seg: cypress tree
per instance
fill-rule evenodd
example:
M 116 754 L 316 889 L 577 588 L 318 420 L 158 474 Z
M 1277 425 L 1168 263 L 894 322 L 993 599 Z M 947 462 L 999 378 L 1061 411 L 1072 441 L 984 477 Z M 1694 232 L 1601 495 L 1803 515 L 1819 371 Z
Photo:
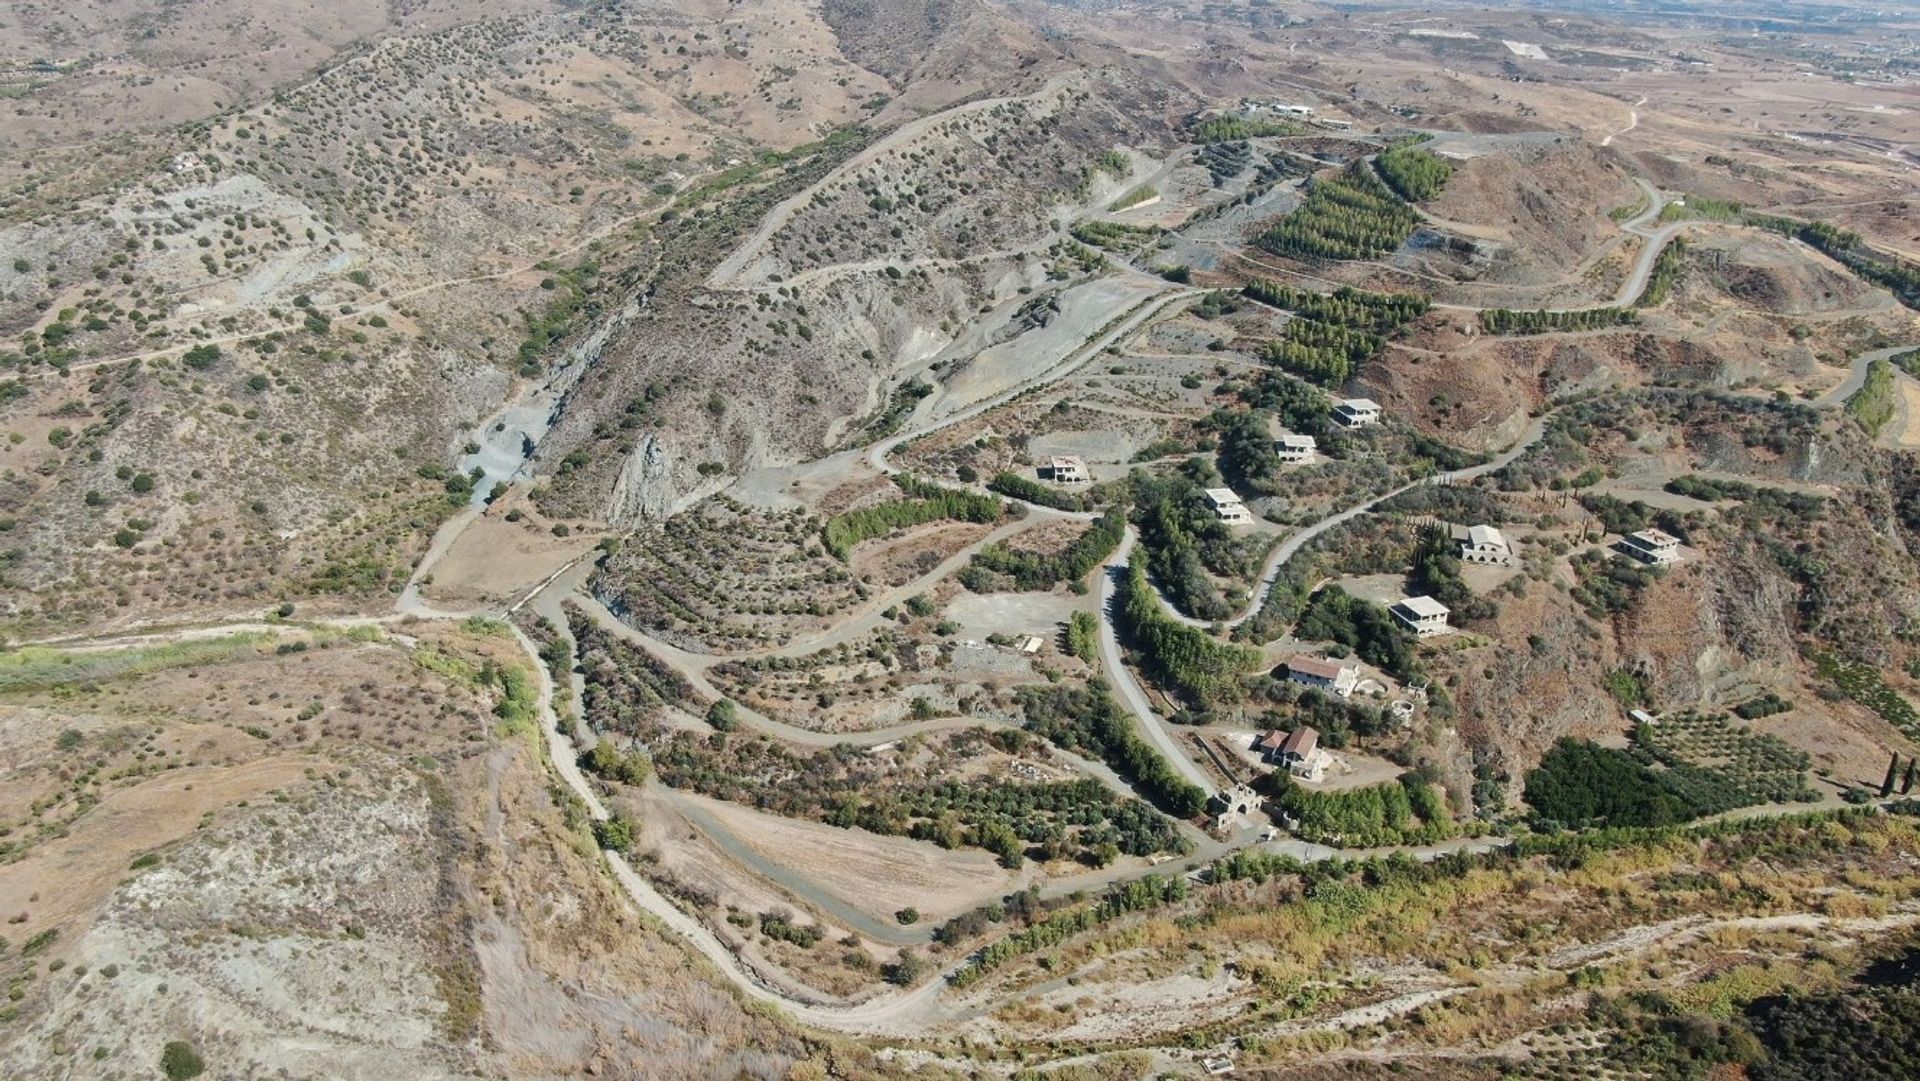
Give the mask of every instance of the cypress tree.
M 1898 753 L 1894 752 L 1891 756 L 1888 768 L 1880 792 L 1882 798 L 1890 797 L 1897 779 L 1900 760 Z

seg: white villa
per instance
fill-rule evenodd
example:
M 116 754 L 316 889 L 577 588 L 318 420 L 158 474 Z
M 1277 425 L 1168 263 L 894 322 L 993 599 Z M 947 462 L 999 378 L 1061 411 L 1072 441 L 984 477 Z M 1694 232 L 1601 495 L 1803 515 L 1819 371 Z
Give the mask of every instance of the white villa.
M 1360 671 L 1356 666 L 1343 664 L 1327 659 L 1303 656 L 1295 656 L 1284 664 L 1287 681 L 1330 692 L 1341 697 L 1349 696 L 1355 691 Z
M 1404 598 L 1390 608 L 1391 615 L 1416 636 L 1423 638 L 1446 634 L 1453 630 L 1448 623 L 1450 610 L 1432 597 L 1423 595 Z
M 1623 537 L 1618 546 L 1620 550 L 1643 563 L 1654 566 L 1664 566 L 1678 562 L 1680 540 L 1658 529 L 1649 528 Z
M 1275 441 L 1275 452 L 1282 463 L 1300 463 L 1310 461 L 1317 451 L 1317 441 L 1312 435 L 1285 434 Z
M 1218 519 L 1232 525 L 1248 524 L 1252 522 L 1252 515 L 1240 498 L 1230 488 L 1208 488 L 1205 493 Z
M 1092 479 L 1083 459 L 1077 456 L 1055 456 L 1050 459 L 1047 469 L 1050 479 L 1060 483 L 1073 484 L 1087 483 Z
M 1347 427 L 1356 428 L 1378 424 L 1381 420 L 1382 408 L 1377 402 L 1363 398 L 1339 400 L 1333 408 L 1334 418 Z
M 1492 565 L 1512 565 L 1514 557 L 1511 544 L 1497 527 L 1486 525 L 1475 525 L 1455 532 L 1455 538 L 1460 541 L 1460 557 L 1463 562 Z

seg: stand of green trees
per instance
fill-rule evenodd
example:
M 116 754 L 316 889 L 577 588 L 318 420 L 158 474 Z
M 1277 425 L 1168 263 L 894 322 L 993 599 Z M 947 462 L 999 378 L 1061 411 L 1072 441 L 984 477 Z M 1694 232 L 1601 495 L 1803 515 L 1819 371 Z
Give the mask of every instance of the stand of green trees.
M 1296 289 L 1268 281 L 1256 281 L 1242 288 L 1247 297 L 1296 314 L 1286 325 L 1282 339 L 1267 343 L 1264 349 L 1265 360 L 1318 385 L 1340 385 L 1384 348 L 1387 336 L 1427 312 L 1430 300 L 1417 294 L 1372 292 L 1345 287 L 1327 294 Z
M 1854 418 L 1869 435 L 1877 437 L 1883 427 L 1894 418 L 1897 410 L 1897 386 L 1893 366 L 1884 360 L 1876 360 L 1869 365 L 1861 387 L 1844 401 L 1845 412 Z
M 1385 608 L 1351 596 L 1337 586 L 1328 585 L 1313 593 L 1295 626 L 1294 635 L 1302 640 L 1332 642 L 1345 645 L 1364 660 L 1403 681 L 1415 675 L 1412 637 L 1397 624 Z
M 1258 381 L 1244 387 L 1240 392 L 1242 400 L 1255 409 L 1272 412 L 1287 430 L 1295 433 L 1321 436 L 1329 430 L 1330 398 L 1323 390 L 1304 381 L 1270 371 L 1263 374 Z
M 1328 294 L 1299 289 L 1268 280 L 1257 280 L 1244 286 L 1241 293 L 1251 299 L 1317 321 L 1386 335 L 1423 315 L 1432 307 L 1429 298 L 1417 293 L 1381 293 L 1344 286 Z
M 994 497 L 942 487 L 902 475 L 895 478 L 897 484 L 910 498 L 845 512 L 828 520 L 822 528 L 822 541 L 827 550 L 842 561 L 846 560 L 854 547 L 863 541 L 883 536 L 897 529 L 945 519 L 978 523 L 994 522 L 1005 513 L 1006 505 Z
M 1376 258 L 1401 246 L 1419 225 L 1419 216 L 1361 162 L 1355 162 L 1331 177 L 1317 177 L 1309 182 L 1308 194 L 1302 204 L 1254 239 L 1257 247 L 1277 254 L 1310 260 L 1344 260 Z
M 1490 309 L 1480 312 L 1479 320 L 1483 331 L 1497 335 L 1522 335 L 1593 330 L 1637 323 L 1639 318 L 1631 309 L 1611 306 L 1567 311 Z
M 1257 786 L 1268 796 L 1274 809 L 1297 823 L 1294 830 L 1304 841 L 1355 847 L 1375 847 L 1400 844 L 1427 844 L 1453 836 L 1456 832 L 1442 796 L 1426 781 L 1410 771 L 1395 782 L 1335 792 L 1323 792 L 1306 789 L 1280 770 L 1263 775 Z
M 1428 151 L 1412 146 L 1403 146 L 1384 151 L 1375 157 L 1375 166 L 1382 179 L 1402 198 L 1410 202 L 1420 202 L 1431 198 L 1438 194 L 1452 174 L 1453 168 L 1449 163 Z
M 1022 687 L 1020 696 L 1029 729 L 1070 752 L 1088 753 L 1101 759 L 1132 784 L 1143 797 L 1168 814 L 1181 818 L 1193 818 L 1205 809 L 1207 798 L 1205 791 L 1183 779 L 1167 760 L 1137 735 L 1132 718 L 1108 694 L 1106 684 L 1096 679 L 1085 690 L 1061 685 Z
M 1267 137 L 1303 135 L 1306 129 L 1297 123 L 1279 119 L 1250 117 L 1242 115 L 1222 115 L 1208 118 L 1195 125 L 1192 132 L 1192 141 L 1204 144 Z
M 1136 225 L 1115 222 L 1090 221 L 1074 224 L 1069 233 L 1075 240 L 1095 248 L 1118 252 L 1131 252 L 1157 240 L 1165 231 L 1156 226 Z
M 975 555 L 958 577 L 962 585 L 975 592 L 993 592 L 1002 577 L 1010 578 L 1015 591 L 1047 590 L 1057 583 L 1080 581 L 1116 549 L 1124 535 L 1127 520 L 1120 509 L 1109 510 L 1066 548 L 1057 553 L 1045 554 L 1011 550 L 1004 542 L 990 545 Z
M 1238 676 L 1258 667 L 1262 658 L 1258 650 L 1224 642 L 1199 629 L 1177 621 L 1166 614 L 1148 582 L 1143 563 L 1137 559 L 1131 563 L 1118 614 L 1123 628 L 1141 655 L 1143 668 L 1155 679 L 1198 708 L 1205 709 L 1236 696 Z
M 1280 472 L 1281 463 L 1262 415 L 1254 412 L 1231 413 L 1219 410 L 1210 419 L 1210 424 L 1219 431 L 1218 459 L 1221 472 L 1235 490 L 1271 491 Z
M 1026 476 L 1009 471 L 994 475 L 986 485 L 989 490 L 1017 500 L 1064 511 L 1077 512 L 1089 510 L 1093 502 L 1092 493 L 1066 490 L 1049 486 Z
M 1413 592 L 1430 596 L 1446 605 L 1457 619 L 1466 622 L 1495 618 L 1498 610 L 1493 602 L 1473 592 L 1462 579 L 1458 542 L 1454 541 L 1450 531 L 1442 526 L 1432 525 L 1421 530 L 1414 552 L 1409 580 Z
M 1256 569 L 1253 556 L 1228 526 L 1218 520 L 1203 491 L 1204 485 L 1219 482 L 1205 461 L 1196 457 L 1170 475 L 1155 477 L 1137 469 L 1128 482 L 1134 497 L 1133 521 L 1139 531 L 1148 566 L 1171 603 L 1184 613 L 1197 619 L 1219 619 L 1231 614 L 1231 607 L 1212 583 L 1209 573 L 1229 578 L 1248 578 Z
M 1632 749 L 1607 748 L 1571 737 L 1560 739 L 1525 780 L 1525 798 L 1542 828 L 1586 829 L 1669 826 L 1771 800 L 1813 798 L 1804 783 L 1805 758 L 1780 741 L 1723 725 L 1717 738 L 1734 742 L 1726 765 L 1702 766 L 1686 757 L 1687 735 L 1644 729 L 1636 732 Z M 1677 728 L 1702 727 L 1703 719 L 1684 715 L 1670 719 Z
M 1666 300 L 1683 267 L 1687 245 L 1683 239 L 1675 238 L 1657 256 L 1651 270 L 1645 287 L 1634 303 L 1634 308 L 1648 308 L 1657 306 Z

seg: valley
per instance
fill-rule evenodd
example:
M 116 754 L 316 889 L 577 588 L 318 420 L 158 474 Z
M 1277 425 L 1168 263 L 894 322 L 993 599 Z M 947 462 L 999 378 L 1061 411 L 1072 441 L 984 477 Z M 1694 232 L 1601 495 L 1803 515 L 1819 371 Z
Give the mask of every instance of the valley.
M 1919 865 L 1920 239 L 1912 235 L 1920 13 L 1783 7 L 1746 34 L 1649 10 L 930 3 L 465 4 L 342 7 L 324 33 L 278 7 L 109 5 L 62 23 L 30 3 L 0 10 L 0 38 L 17 50 L 0 182 L 0 914 L 0 1071 L 21 1077 L 1165 1078 L 1899 1077 L 1908 1031 Z M 222 31 L 275 45 L 251 65 L 213 46 Z

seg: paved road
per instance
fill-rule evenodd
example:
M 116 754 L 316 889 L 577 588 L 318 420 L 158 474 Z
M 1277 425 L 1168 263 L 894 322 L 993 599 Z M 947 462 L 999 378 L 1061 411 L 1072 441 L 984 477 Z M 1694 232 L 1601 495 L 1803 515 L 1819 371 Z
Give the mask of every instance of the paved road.
M 1128 560 L 1138 537 L 1130 525 L 1123 541 L 1103 571 L 1100 586 L 1100 615 L 1099 650 L 1103 668 L 1122 701 L 1134 715 L 1147 738 L 1185 778 L 1211 795 L 1218 793 L 1218 786 L 1178 745 L 1168 730 L 1168 722 L 1159 716 L 1124 661 L 1117 636 L 1115 619 L 1118 591 L 1128 571 Z
M 947 995 L 946 976 L 966 963 L 963 958 L 911 991 L 887 992 L 857 1003 L 836 1002 L 778 985 L 748 965 L 706 927 L 656 890 L 619 853 L 605 852 L 606 860 L 627 895 L 664 931 L 683 940 L 750 998 L 779 1007 L 789 1018 L 816 1027 L 854 1033 L 905 1036 L 923 1034 L 959 1012 Z M 1224 842 L 1208 839 L 1187 862 L 1215 860 L 1233 851 L 1257 849 L 1309 861 L 1404 853 L 1422 861 L 1457 851 L 1485 851 L 1509 843 L 1500 838 L 1458 839 L 1424 846 L 1371 850 L 1344 850 L 1287 839 L 1261 842 L 1258 831 L 1249 829 Z M 516 628 L 511 632 L 535 672 L 546 756 L 556 775 L 583 801 L 593 821 L 606 821 L 611 815 L 594 786 L 578 768 L 575 751 L 553 707 L 554 686 L 533 642 Z M 1050 896 L 1179 871 L 1170 865 L 1118 868 L 1057 882 L 1042 891 Z M 143 637 L 164 639 L 184 633 L 211 634 L 257 626 L 258 616 L 245 613 L 236 623 L 167 630 Z M 1743 810 L 1745 817 L 1805 813 L 1804 804 Z M 370 617 L 314 621 L 315 626 L 363 626 Z M 447 613 L 433 618 L 451 619 L 500 613 Z M 372 622 L 392 622 L 403 616 L 372 617 Z
M 1520 440 L 1500 455 L 1482 464 L 1418 479 L 1318 520 L 1288 537 L 1270 556 L 1251 595 L 1246 610 L 1226 623 L 1228 627 L 1236 627 L 1256 615 L 1264 605 L 1267 595 L 1286 563 L 1308 543 L 1325 532 L 1367 513 L 1382 503 L 1411 490 L 1429 485 L 1458 483 L 1494 473 L 1512 463 L 1544 437 L 1547 414 L 1533 421 Z
M 946 981 L 937 977 L 908 992 L 887 992 L 861 1003 L 836 1003 L 778 986 L 743 961 L 699 921 L 656 891 L 618 852 L 605 854 L 617 880 L 636 904 L 707 959 L 750 998 L 777 1005 L 798 1022 L 849 1032 L 908 1035 L 924 1031 L 940 1018 Z M 1117 692 L 1140 722 L 1147 737 L 1187 779 L 1212 793 L 1214 784 L 1180 748 L 1122 661 L 1112 616 L 1117 584 L 1136 539 L 1131 529 L 1101 581 L 1100 658 Z M 563 567 L 508 610 L 529 606 L 554 619 L 563 600 L 573 596 L 598 623 L 669 660 L 705 694 L 718 697 L 703 673 L 717 658 L 682 651 L 653 639 L 616 619 L 596 602 L 574 592 L 591 564 L 583 559 Z M 1173 305 L 1200 294 L 1183 291 L 1144 305 L 1116 327 L 1047 372 L 934 423 L 875 444 L 868 456 L 877 469 L 891 472 L 886 455 L 904 441 L 968 419 L 1028 391 L 1067 376 L 1110 343 Z M 1399 494 L 1422 485 L 1471 479 L 1501 469 L 1542 438 L 1544 416 L 1512 448 L 1488 463 L 1419 480 L 1336 513 L 1296 533 L 1274 551 L 1247 610 L 1233 621 L 1236 625 L 1256 613 L 1283 565 L 1313 538 Z M 535 671 L 546 754 L 557 776 L 583 800 L 593 820 L 606 821 L 610 812 L 577 764 L 577 753 L 553 706 L 556 688 L 532 641 L 515 627 L 512 632 Z M 743 710 L 749 722 L 794 743 L 817 746 L 846 742 L 883 742 L 942 724 L 981 724 L 973 718 L 949 718 L 852 736 L 801 730 Z M 1256 831 L 1247 830 L 1224 842 L 1207 839 L 1197 845 L 1196 858 L 1207 860 L 1250 846 L 1310 859 L 1372 855 L 1291 841 L 1260 842 Z M 1648 239 L 1648 246 L 1621 295 L 1639 294 L 1660 248 L 1684 222 L 1647 232 L 1644 226 L 1659 213 L 1659 197 L 1645 182 L 1651 205 L 1627 227 Z M 394 615 L 326 621 L 345 626 L 412 618 L 459 619 L 487 613 L 428 610 L 411 590 Z M 1859 386 L 1871 361 L 1901 350 L 1892 348 L 1857 358 L 1847 380 L 1814 404 L 1834 408 Z M 1160 867 L 1117 869 L 1055 885 L 1055 889 L 1086 888 L 1087 882 L 1122 882 L 1167 870 Z M 1401 850 L 1421 859 L 1461 850 L 1483 850 L 1504 843 L 1497 840 L 1460 840 Z M 421 575 L 427 572 L 461 529 L 455 528 L 422 560 Z M 240 626 L 257 626 L 258 613 L 248 613 Z M 165 634 L 195 633 L 176 629 Z
M 1835 408 L 1843 406 L 1845 402 L 1862 388 L 1871 365 L 1876 361 L 1888 359 L 1896 355 L 1915 350 L 1919 345 L 1902 345 L 1875 350 L 1856 357 L 1851 364 L 1848 376 L 1839 384 L 1810 403 L 1819 408 Z M 1894 370 L 1898 378 L 1913 379 L 1905 371 L 1896 366 Z
M 1682 220 L 1651 228 L 1666 205 L 1664 198 L 1652 184 L 1643 179 L 1635 178 L 1634 182 L 1645 196 L 1646 204 L 1640 212 L 1621 225 L 1622 233 L 1641 237 L 1645 243 L 1631 270 L 1610 301 L 1540 309 L 1550 312 L 1578 311 L 1607 305 L 1623 307 L 1634 305 L 1644 291 L 1659 255 L 1677 234 L 1688 227 L 1715 224 L 1699 220 Z M 1472 312 L 1490 310 L 1481 306 L 1436 302 L 1431 305 L 1437 309 Z
M 887 460 L 891 452 L 903 443 L 926 436 L 981 415 L 1022 395 L 1070 376 L 1107 347 L 1174 305 L 1196 299 L 1204 294 L 1203 290 L 1181 289 L 1142 303 L 1115 326 L 1085 343 L 1055 366 L 982 400 L 922 426 L 904 431 L 875 442 L 868 450 L 868 462 L 877 471 L 888 474 L 901 472 Z

